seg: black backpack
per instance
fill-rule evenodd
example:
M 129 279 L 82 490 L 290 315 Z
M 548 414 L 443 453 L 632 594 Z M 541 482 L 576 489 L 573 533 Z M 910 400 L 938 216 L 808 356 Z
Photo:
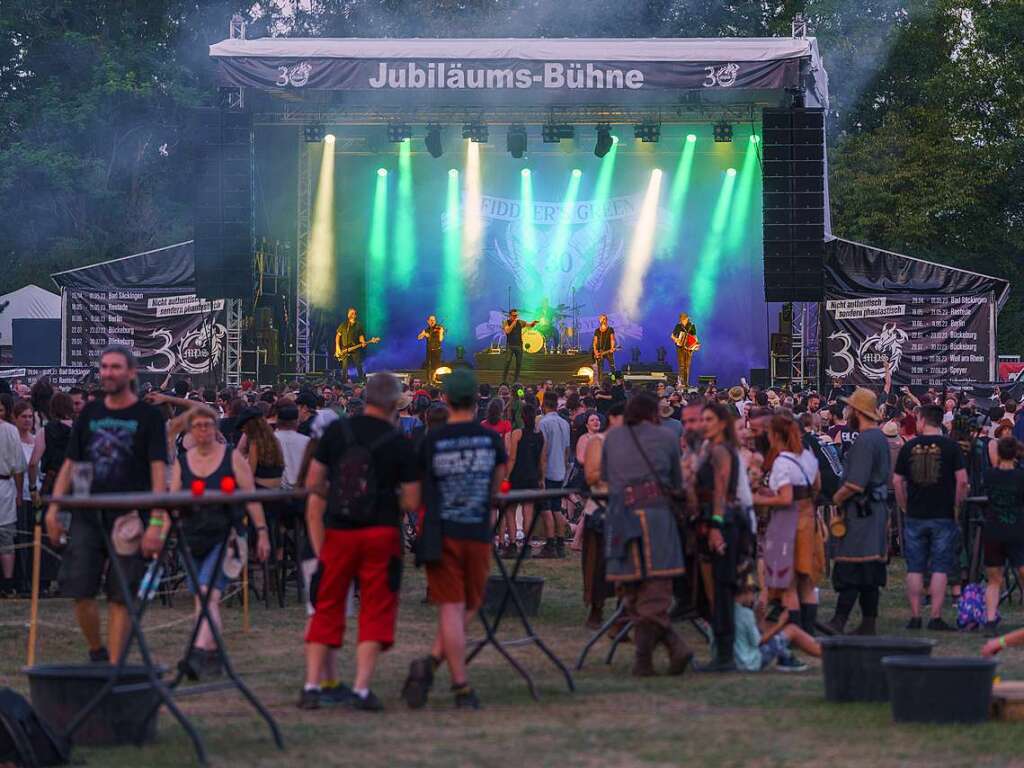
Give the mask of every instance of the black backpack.
M 812 451 L 818 461 L 821 483 L 819 503 L 830 504 L 833 496 L 843 484 L 842 476 L 843 468 L 838 452 L 833 444 L 824 445 L 814 434 L 804 433 L 803 438 L 803 446 Z
M 31 705 L 25 698 L 10 688 L 1 688 L 0 693 L 0 764 L 9 763 L 27 768 L 49 766 L 68 765 L 70 750 L 68 743 L 61 737 L 56 736 L 47 724 L 38 717 Z
M 345 441 L 345 450 L 334 468 L 330 489 L 331 513 L 339 520 L 354 523 L 370 523 L 375 521 L 377 510 L 377 480 L 372 453 L 398 435 L 392 429 L 366 447 L 358 442 L 348 420 L 343 418 L 338 421 Z

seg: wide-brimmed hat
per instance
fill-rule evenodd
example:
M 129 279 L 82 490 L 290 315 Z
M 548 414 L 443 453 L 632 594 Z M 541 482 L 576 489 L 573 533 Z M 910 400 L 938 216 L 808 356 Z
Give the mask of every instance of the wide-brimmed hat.
M 877 395 L 869 389 L 862 387 L 857 387 L 852 394 L 847 397 L 838 397 L 839 401 L 849 406 L 860 413 L 875 421 L 879 421 L 881 418 L 878 407 Z
M 742 387 L 737 385 L 732 387 L 728 390 L 728 395 L 730 400 L 734 402 L 738 402 L 742 400 L 744 396 L 744 391 Z
M 414 399 L 414 394 L 411 392 L 403 392 L 399 398 L 396 408 L 397 411 L 404 411 L 411 405 Z
M 891 438 L 899 437 L 899 427 L 897 423 L 891 420 L 886 422 L 882 427 L 882 431 L 885 436 Z

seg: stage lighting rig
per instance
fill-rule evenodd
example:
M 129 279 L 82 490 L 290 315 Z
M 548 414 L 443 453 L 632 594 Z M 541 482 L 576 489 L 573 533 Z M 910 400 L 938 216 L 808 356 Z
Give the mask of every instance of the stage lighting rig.
M 614 143 L 609 124 L 601 124 L 597 126 L 597 140 L 595 146 L 594 153 L 597 157 L 602 158 L 610 151 Z
M 388 141 L 392 143 L 399 143 L 412 137 L 412 131 L 408 124 L 402 123 L 389 123 L 387 127 Z
M 660 124 L 652 122 L 644 122 L 634 126 L 634 138 L 640 140 L 644 143 L 655 143 L 660 140 L 661 128 Z
M 546 124 L 542 126 L 542 139 L 544 143 L 558 143 L 564 139 L 574 139 L 574 126 L 567 124 Z
M 463 126 L 462 135 L 463 139 L 468 139 L 475 143 L 487 143 L 489 138 L 488 126 L 485 123 L 479 122 L 477 123 L 468 123 Z
M 308 143 L 317 143 L 323 140 L 326 132 L 323 124 L 317 123 L 305 125 L 303 128 L 303 133 L 304 141 Z
M 713 133 L 714 141 L 718 143 L 728 143 L 733 141 L 733 128 L 731 124 L 724 120 L 722 120 L 714 124 Z
M 443 154 L 444 150 L 441 135 L 441 127 L 437 125 L 428 125 L 426 131 L 424 142 L 427 150 L 433 158 L 440 158 Z
M 526 152 L 527 146 L 527 135 L 526 128 L 522 125 L 513 125 L 509 127 L 507 134 L 507 150 L 514 159 L 521 159 Z

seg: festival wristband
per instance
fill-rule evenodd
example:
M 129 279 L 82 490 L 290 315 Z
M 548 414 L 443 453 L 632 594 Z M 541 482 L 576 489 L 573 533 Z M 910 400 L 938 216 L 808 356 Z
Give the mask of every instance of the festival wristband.
M 150 517 L 148 521 L 148 525 L 154 527 L 164 527 L 164 521 L 160 518 L 154 517 Z
M 1007 647 L 1005 636 L 1005 635 L 998 638 L 998 642 L 1001 648 L 1004 649 Z
M 723 516 L 715 514 L 711 516 L 710 524 L 714 528 L 722 528 L 725 522 Z

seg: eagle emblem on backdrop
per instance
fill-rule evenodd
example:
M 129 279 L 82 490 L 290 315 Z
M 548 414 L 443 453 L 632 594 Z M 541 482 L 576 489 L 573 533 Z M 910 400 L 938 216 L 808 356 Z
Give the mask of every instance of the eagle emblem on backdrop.
M 497 258 L 510 274 L 516 287 L 524 290 L 535 284 L 547 287 L 561 286 L 566 289 L 573 285 L 591 291 L 600 290 L 609 273 L 623 258 L 624 244 L 621 237 L 616 237 L 607 222 L 594 221 L 575 229 L 568 238 L 564 252 L 555 254 L 557 227 L 535 229 L 537 259 L 532 264 L 528 246 L 524 241 L 522 226 L 517 222 L 509 222 L 502 237 L 495 238 L 494 245 Z M 579 274 L 579 269 L 587 267 L 587 274 Z

